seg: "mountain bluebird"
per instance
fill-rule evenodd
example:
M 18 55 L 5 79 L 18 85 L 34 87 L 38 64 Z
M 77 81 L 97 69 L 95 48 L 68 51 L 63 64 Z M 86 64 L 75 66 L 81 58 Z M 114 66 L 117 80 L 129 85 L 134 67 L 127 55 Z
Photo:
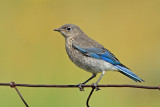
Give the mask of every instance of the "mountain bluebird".
M 93 78 L 96 77 L 97 73 L 101 73 L 101 75 L 96 83 L 94 83 L 94 86 L 98 89 L 97 84 L 98 86 L 98 83 L 101 79 L 107 70 L 108 71 L 117 71 L 121 73 L 135 81 L 138 82 L 145 81 L 141 79 L 135 74 L 127 67 L 121 63 L 120 62 L 110 51 L 105 48 L 100 44 L 94 40 L 88 37 L 78 26 L 71 24 L 66 24 L 57 29 L 54 29 L 54 31 L 57 31 L 61 33 L 65 39 L 65 45 L 66 51 L 70 59 L 74 64 L 83 69 L 93 74 L 92 75 L 92 76 L 84 82 L 81 84 L 85 84 Z M 83 90 L 82 88 L 81 86 L 81 90 Z

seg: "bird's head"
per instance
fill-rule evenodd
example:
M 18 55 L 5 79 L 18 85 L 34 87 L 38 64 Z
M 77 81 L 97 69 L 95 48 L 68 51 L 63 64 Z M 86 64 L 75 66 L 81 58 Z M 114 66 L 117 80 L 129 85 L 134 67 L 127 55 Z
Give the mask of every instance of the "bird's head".
M 71 37 L 78 36 L 79 32 L 82 32 L 78 26 L 71 24 L 66 24 L 60 27 L 61 28 L 54 29 L 54 31 L 58 31 L 59 32 L 66 38 Z

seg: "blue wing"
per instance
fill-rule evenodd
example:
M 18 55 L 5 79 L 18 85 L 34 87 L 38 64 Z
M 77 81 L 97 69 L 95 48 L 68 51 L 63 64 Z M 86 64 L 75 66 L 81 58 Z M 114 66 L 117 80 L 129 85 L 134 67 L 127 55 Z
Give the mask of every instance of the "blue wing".
M 87 49 L 81 48 L 78 46 L 73 45 L 75 48 L 85 55 L 93 58 L 100 59 L 101 59 L 114 65 L 116 65 L 120 64 L 119 60 L 111 53 L 106 49 L 104 48 L 85 48 Z
M 137 82 L 145 81 L 141 79 L 137 76 L 137 75 L 132 72 L 131 71 L 131 70 L 119 62 L 119 60 L 110 52 L 106 49 L 102 47 L 103 48 L 87 48 L 83 49 L 85 48 L 80 48 L 79 46 L 73 45 L 75 48 L 85 55 L 90 57 L 103 60 L 110 63 L 114 65 L 114 67 L 118 69 L 119 71 L 120 72 L 130 78 Z

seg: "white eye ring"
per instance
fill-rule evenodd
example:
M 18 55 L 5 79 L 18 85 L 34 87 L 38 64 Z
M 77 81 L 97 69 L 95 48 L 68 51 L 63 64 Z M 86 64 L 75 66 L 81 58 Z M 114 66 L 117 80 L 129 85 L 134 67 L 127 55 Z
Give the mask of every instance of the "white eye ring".
M 70 27 L 65 28 L 69 31 L 73 29 Z

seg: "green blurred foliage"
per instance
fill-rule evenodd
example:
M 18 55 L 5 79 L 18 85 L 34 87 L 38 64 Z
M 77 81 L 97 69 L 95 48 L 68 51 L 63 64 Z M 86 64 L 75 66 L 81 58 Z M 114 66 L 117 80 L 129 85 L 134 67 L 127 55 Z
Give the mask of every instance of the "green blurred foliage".
M 95 39 L 115 54 L 115 56 L 119 58 L 121 62 L 127 66 L 140 77 L 146 81 L 145 83 L 137 83 L 119 73 L 113 72 L 107 72 L 103 79 L 101 80 L 100 84 L 132 84 L 158 86 L 160 81 L 160 70 L 159 66 L 160 62 L 160 19 L 160 0 L 81 0 L 1 0 L 0 3 L 0 72 L 0 82 L 7 82 L 14 81 L 17 83 L 44 84 L 77 84 L 87 79 L 91 74 L 86 72 L 72 64 L 67 55 L 64 48 L 64 38 L 58 33 L 53 31 L 53 29 L 61 26 L 61 25 L 69 23 L 79 25 L 88 36 Z M 152 90 L 121 88 L 102 88 L 102 90 L 94 93 L 89 104 L 93 107 L 104 107 L 108 106 L 117 107 L 155 107 L 160 105 L 160 100 L 159 102 L 160 95 L 158 90 Z M 19 88 L 25 99 L 31 107 L 45 107 L 43 106 L 52 107 L 54 106 L 59 107 L 84 107 L 85 105 L 86 99 L 91 89 L 87 87 L 84 92 L 80 92 L 78 89 L 44 88 Z M 24 105 L 15 91 L 8 87 L 0 87 L 0 107 L 22 107 Z M 94 82 L 98 79 L 99 74 L 95 79 L 90 82 L 90 84 Z

